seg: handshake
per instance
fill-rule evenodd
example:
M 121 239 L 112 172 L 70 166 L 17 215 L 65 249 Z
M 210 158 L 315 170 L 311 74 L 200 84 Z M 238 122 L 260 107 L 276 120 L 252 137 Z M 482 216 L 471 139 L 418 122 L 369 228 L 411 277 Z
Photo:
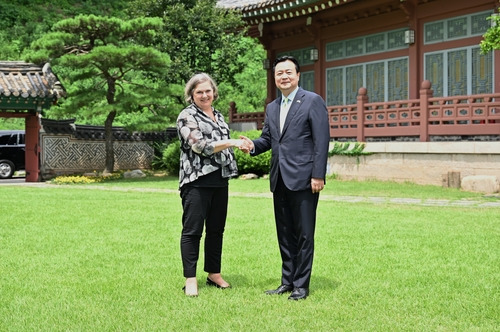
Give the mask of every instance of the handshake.
M 232 147 L 236 147 L 245 153 L 249 153 L 254 149 L 254 145 L 252 141 L 248 137 L 242 136 L 240 136 L 240 139 L 231 139 L 229 140 L 230 144 Z

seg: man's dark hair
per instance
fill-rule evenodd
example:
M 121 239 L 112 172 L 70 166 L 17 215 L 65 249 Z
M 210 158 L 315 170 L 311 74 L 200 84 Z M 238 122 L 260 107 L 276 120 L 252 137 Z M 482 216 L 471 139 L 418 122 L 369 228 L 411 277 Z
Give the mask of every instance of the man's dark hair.
M 276 59 L 273 64 L 272 69 L 273 74 L 275 71 L 276 65 L 281 62 L 284 62 L 288 60 L 293 62 L 295 66 L 297 73 L 301 72 L 300 71 L 300 66 L 298 62 L 293 56 L 285 55 Z

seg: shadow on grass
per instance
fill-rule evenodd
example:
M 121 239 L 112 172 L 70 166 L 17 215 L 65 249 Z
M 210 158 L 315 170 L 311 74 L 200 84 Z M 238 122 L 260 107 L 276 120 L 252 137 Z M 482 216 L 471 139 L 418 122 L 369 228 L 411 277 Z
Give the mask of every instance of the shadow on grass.
M 327 290 L 331 291 L 336 289 L 340 287 L 341 283 L 337 281 L 332 278 L 330 278 L 322 276 L 315 276 L 313 275 L 311 279 L 311 287 L 314 292 L 315 289 L 320 290 Z
M 232 286 L 233 288 L 248 289 L 253 289 L 264 292 L 268 290 L 274 289 L 280 286 L 281 280 L 279 275 L 274 278 L 270 278 L 263 280 L 256 278 L 253 282 L 246 276 L 239 274 L 228 274 L 223 276 Z M 335 279 L 322 276 L 315 276 L 313 275 L 311 279 L 311 291 L 320 290 L 332 291 L 340 287 L 341 283 Z

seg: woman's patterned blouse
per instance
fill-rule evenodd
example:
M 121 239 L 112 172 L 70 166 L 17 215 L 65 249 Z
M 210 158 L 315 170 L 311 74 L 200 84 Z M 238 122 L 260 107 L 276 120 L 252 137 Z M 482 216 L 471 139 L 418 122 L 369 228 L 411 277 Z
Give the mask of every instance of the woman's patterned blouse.
M 221 169 L 223 178 L 229 178 L 237 176 L 237 165 L 232 148 L 225 149 L 214 154 L 215 142 L 230 138 L 230 130 L 221 113 L 213 108 L 216 123 L 193 103 L 181 111 L 177 119 L 177 129 L 181 144 L 179 183 L 179 187 L 194 181 L 200 177 L 215 171 Z

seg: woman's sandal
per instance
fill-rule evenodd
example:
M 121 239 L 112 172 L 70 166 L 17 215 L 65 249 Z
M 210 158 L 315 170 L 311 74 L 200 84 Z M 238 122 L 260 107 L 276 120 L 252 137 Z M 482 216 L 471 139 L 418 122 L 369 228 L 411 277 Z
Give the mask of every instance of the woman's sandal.
M 221 286 L 213 281 L 209 278 L 207 277 L 206 285 L 207 284 L 209 286 L 213 286 L 220 289 L 224 289 L 231 288 L 231 286 L 230 285 L 225 287 Z
M 188 294 L 186 291 L 186 286 L 185 286 L 181 289 L 183 290 L 185 295 L 189 297 L 196 297 L 198 296 L 197 292 L 196 294 Z

